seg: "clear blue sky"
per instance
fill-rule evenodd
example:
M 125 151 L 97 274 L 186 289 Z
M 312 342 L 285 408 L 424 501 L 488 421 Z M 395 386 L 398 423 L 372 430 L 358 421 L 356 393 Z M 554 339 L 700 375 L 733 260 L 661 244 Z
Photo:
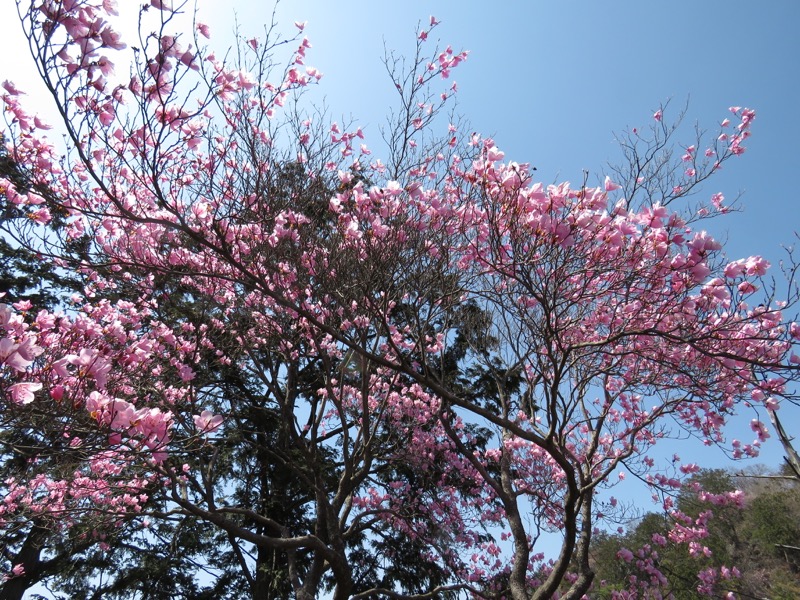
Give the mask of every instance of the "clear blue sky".
M 732 162 L 702 190 L 707 197 L 720 190 L 730 199 L 742 191 L 745 212 L 724 218 L 715 225 L 714 235 L 727 236 L 730 257 L 763 254 L 775 264 L 782 258 L 781 244 L 792 244 L 794 231 L 800 230 L 800 212 L 792 178 L 800 173 L 798 98 L 800 83 L 800 1 L 772 0 L 757 5 L 740 0 L 604 1 L 591 0 L 478 2 L 469 1 L 285 0 L 277 7 L 278 18 L 292 34 L 294 20 L 308 21 L 306 32 L 313 45 L 306 62 L 326 74 L 316 98 L 325 97 L 333 117 L 354 117 L 364 127 L 373 148 L 379 146 L 379 128 L 395 94 L 381 64 L 384 44 L 402 54 L 413 51 L 415 26 L 433 14 L 443 22 L 435 34 L 446 45 L 471 50 L 470 59 L 451 76 L 458 82 L 460 110 L 471 122 L 471 129 L 493 136 L 509 160 L 536 164 L 540 178 L 547 183 L 559 180 L 581 181 L 583 169 L 599 176 L 607 162 L 620 160 L 612 133 L 649 124 L 653 111 L 662 103 L 672 99 L 673 114 L 689 100 L 688 125 L 696 121 L 712 131 L 731 105 L 749 106 L 759 111 L 745 156 Z M 199 0 L 199 18 L 213 26 L 212 47 L 230 45 L 234 9 L 245 35 L 258 35 L 273 11 L 270 4 L 261 0 Z M 0 0 L 0 45 L 4 58 L 0 67 L 0 81 L 9 77 L 32 92 L 32 102 L 39 102 L 16 24 L 12 0 Z M 774 443 L 765 449 L 762 461 L 775 465 L 782 451 Z M 800 429 L 787 419 L 786 425 L 800 436 Z M 742 438 L 749 442 L 753 436 L 745 426 Z M 119 0 L 122 5 L 135 5 L 137 0 Z

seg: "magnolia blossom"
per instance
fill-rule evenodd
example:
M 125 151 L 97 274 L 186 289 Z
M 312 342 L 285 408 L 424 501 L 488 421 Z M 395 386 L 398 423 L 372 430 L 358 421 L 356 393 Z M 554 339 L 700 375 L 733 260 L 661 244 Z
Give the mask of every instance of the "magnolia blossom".
M 608 192 L 617 190 L 622 187 L 618 184 L 613 182 L 609 176 L 606 176 L 604 182 L 604 189 Z
M 0 363 L 8 366 L 18 371 L 24 371 L 32 361 L 26 359 L 18 352 L 19 344 L 17 344 L 11 339 L 5 338 L 0 341 Z
M 213 415 L 213 413 L 205 409 L 200 415 L 194 415 L 193 418 L 195 426 L 201 433 L 211 433 L 220 427 L 223 421 L 223 417 L 219 415 Z
M 617 557 L 626 562 L 631 562 L 634 557 L 632 552 L 626 548 L 623 548 L 617 552 Z
M 10 386 L 9 391 L 13 403 L 24 405 L 33 402 L 34 398 L 34 393 L 42 388 L 42 384 L 29 382 L 25 383 L 18 383 Z

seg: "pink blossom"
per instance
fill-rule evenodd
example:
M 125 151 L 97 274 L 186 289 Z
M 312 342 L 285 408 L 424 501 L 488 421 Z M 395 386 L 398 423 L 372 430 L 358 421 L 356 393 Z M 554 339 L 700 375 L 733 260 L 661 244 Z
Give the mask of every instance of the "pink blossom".
M 757 419 L 751 419 L 751 429 L 757 433 L 758 439 L 761 443 L 770 437 L 770 435 L 765 424 Z
M 163 11 L 170 12 L 174 11 L 173 7 L 172 0 L 150 0 L 150 4 L 155 8 Z
M 193 418 L 195 426 L 200 432 L 207 433 L 211 433 L 220 427 L 223 421 L 223 417 L 219 415 L 214 415 L 209 410 L 205 410 L 199 415 L 194 415 Z
M 502 161 L 505 155 L 502 151 L 497 148 L 497 147 L 493 145 L 487 149 L 487 160 L 491 162 L 498 161 Z
M 31 176 L 54 186 L 52 198 L 19 191 L 6 179 L 0 185 L 10 207 L 44 221 L 44 207 L 57 204 L 73 240 L 87 239 L 91 252 L 78 273 L 86 287 L 61 314 L 33 318 L 27 306 L 0 307 L 0 353 L 7 403 L 29 404 L 44 387 L 43 405 L 57 413 L 52 433 L 44 421 L 42 436 L 53 435 L 76 450 L 75 488 L 36 487 L 40 505 L 21 508 L 79 519 L 81 507 L 96 507 L 95 518 L 133 514 L 144 501 L 135 491 L 161 494 L 185 483 L 201 499 L 203 469 L 171 472 L 174 465 L 201 462 L 202 437 L 229 423 L 201 403 L 235 409 L 237 426 L 259 429 L 265 405 L 248 406 L 249 397 L 223 397 L 213 384 L 195 386 L 196 372 L 228 364 L 270 392 L 269 403 L 310 451 L 340 448 L 342 467 L 321 483 L 351 488 L 337 473 L 381 473 L 394 464 L 424 474 L 448 464 L 432 495 L 402 481 L 371 477 L 354 487 L 345 511 L 328 516 L 331 527 L 385 526 L 426 548 L 445 538 L 455 544 L 452 557 L 433 557 L 451 572 L 484 582 L 507 571 L 509 545 L 488 541 L 474 522 L 505 532 L 509 528 L 497 479 L 501 460 L 512 461 L 515 488 L 537 504 L 537 527 L 564 531 L 562 500 L 572 472 L 582 475 L 581 491 L 614 486 L 629 469 L 665 491 L 680 490 L 700 466 L 674 462 L 657 471 L 652 447 L 664 435 L 659 420 L 668 415 L 707 443 L 722 442 L 723 425 L 749 394 L 769 411 L 794 383 L 785 361 L 797 360 L 786 337 L 800 335 L 775 309 L 751 309 L 742 298 L 770 265 L 759 256 L 724 264 L 722 246 L 668 203 L 646 202 L 650 191 L 681 181 L 681 171 L 696 182 L 713 171 L 689 146 L 673 180 L 649 181 L 647 170 L 636 172 L 643 187 L 637 198 L 608 200 L 621 186 L 607 175 L 599 187 L 531 183 L 532 167 L 510 161 L 493 141 L 452 126 L 438 139 L 438 87 L 425 87 L 436 74 L 444 77 L 467 57 L 449 47 L 423 59 L 407 81 L 423 91 L 409 100 L 404 142 L 416 149 L 402 166 L 372 160 L 362 131 L 334 123 L 326 133 L 294 110 L 293 91 L 320 76 L 304 64 L 307 39 L 294 51 L 272 84 L 263 79 L 258 51 L 246 53 L 252 72 L 210 54 L 203 65 L 172 36 L 157 33 L 139 54 L 144 71 L 115 91 L 110 89 L 112 63 L 101 52 L 124 45 L 98 15 L 100 0 L 43 2 L 70 13 L 54 39 L 75 39 L 77 43 L 49 49 L 70 99 L 64 113 L 77 132 L 63 156 L 50 144 L 9 83 L 3 86 L 14 156 Z M 488 411 L 483 402 L 427 378 L 457 336 L 458 310 L 480 307 L 498 363 L 517 362 L 511 411 Z M 701 544 L 709 514 L 692 519 L 681 515 L 671 539 L 687 543 L 698 557 L 710 552 Z M 659 582 L 652 547 L 619 550 L 618 557 Z M 717 159 L 730 159 L 749 133 L 752 111 L 737 109 L 741 123 Z M 555 390 L 557 407 L 525 412 L 523 393 Z M 477 456 L 473 423 L 498 431 Z M 754 421 L 758 442 L 732 451 L 752 455 L 767 436 L 765 424 Z M 203 316 L 175 315 L 174 307 L 194 297 Z M 288 159 L 299 150 L 288 187 L 275 193 Z M 213 97 L 193 101 L 203 94 L 195 67 L 207 75 Z M 301 195 L 316 188 L 320 204 L 306 211 Z M 284 105 L 290 108 L 286 122 L 264 123 Z M 285 147 L 269 137 L 283 129 L 293 142 Z M 454 150 L 462 139 L 473 147 L 463 160 Z M 712 504 L 735 503 L 732 495 L 709 495 Z M 150 6 L 170 12 L 171 1 L 150 0 Z M 395 443 L 366 445 L 386 432 Z M 207 473 L 225 491 L 225 473 Z M 723 210 L 723 196 L 713 195 L 709 206 Z M 674 497 L 661 498 L 665 510 L 675 509 Z M 198 23 L 196 35 L 209 37 L 208 26 Z M 530 574 L 539 571 L 541 556 L 530 563 Z M 670 131 L 656 124 L 656 139 Z M 71 269 L 66 255 L 56 268 Z M 242 44 L 260 50 L 252 38 Z M 604 506 L 618 507 L 615 495 Z
M 193 380 L 196 376 L 195 372 L 187 365 L 180 365 L 178 370 L 180 378 L 184 382 L 188 382 Z
M 751 294 L 757 291 L 758 289 L 754 284 L 748 281 L 740 282 L 737 287 L 738 291 L 742 294 Z
M 107 27 L 100 32 L 102 44 L 104 46 L 116 50 L 126 49 L 127 45 L 121 41 L 121 37 L 119 33 Z
M 5 80 L 2 84 L 2 88 L 6 90 L 7 93 L 13 96 L 22 95 L 25 94 L 17 88 L 14 83 L 9 80 Z
M 79 375 L 92 377 L 100 389 L 104 388 L 106 384 L 108 375 L 111 370 L 111 365 L 106 358 L 100 355 L 96 349 L 85 348 L 80 351 L 79 355 L 71 355 L 65 358 L 66 362 L 78 367 L 79 371 Z
M 623 548 L 617 552 L 617 557 L 626 562 L 631 562 L 634 557 L 632 552 L 626 548 Z
M 32 308 L 32 303 L 28 299 L 19 301 L 11 305 L 17 310 L 23 312 L 28 311 Z
M 771 264 L 760 256 L 750 256 L 745 262 L 745 269 L 747 274 L 753 276 L 765 276 Z
M 34 128 L 41 130 L 48 130 L 53 129 L 51 125 L 44 121 L 38 116 L 34 116 Z
M 0 364 L 4 364 L 19 372 L 25 371 L 32 362 L 33 358 L 27 358 L 25 352 L 21 350 L 21 345 L 16 343 L 11 338 L 5 338 L 0 341 Z
M 118 7 L 117 0 L 103 0 L 102 6 L 107 15 L 116 16 L 118 15 Z
M 10 386 L 9 390 L 11 397 L 13 403 L 24 405 L 33 402 L 34 398 L 34 393 L 42 388 L 42 383 L 18 383 Z
M 606 175 L 604 182 L 604 187 L 605 191 L 610 192 L 621 188 L 622 186 L 612 181 L 610 177 Z

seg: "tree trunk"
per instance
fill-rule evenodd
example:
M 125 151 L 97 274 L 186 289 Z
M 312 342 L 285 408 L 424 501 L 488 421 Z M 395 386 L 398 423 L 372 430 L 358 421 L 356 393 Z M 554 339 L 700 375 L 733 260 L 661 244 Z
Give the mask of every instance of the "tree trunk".
M 21 600 L 25 592 L 39 580 L 38 576 L 41 561 L 40 557 L 43 545 L 50 531 L 35 522 L 20 550 L 12 560 L 13 566 L 22 565 L 24 569 L 24 575 L 11 578 L 0 584 L 0 600 Z
M 775 411 L 768 411 L 770 419 L 786 453 L 785 459 L 794 472 L 796 477 L 800 480 L 800 456 L 792 444 L 792 440 L 786 433 Z

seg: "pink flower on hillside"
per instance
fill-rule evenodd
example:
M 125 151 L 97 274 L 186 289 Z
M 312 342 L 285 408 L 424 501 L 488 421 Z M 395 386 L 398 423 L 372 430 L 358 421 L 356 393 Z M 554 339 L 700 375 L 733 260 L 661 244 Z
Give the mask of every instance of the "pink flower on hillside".
M 634 556 L 632 552 L 626 548 L 623 548 L 617 552 L 617 557 L 625 561 L 626 562 L 630 562 Z

